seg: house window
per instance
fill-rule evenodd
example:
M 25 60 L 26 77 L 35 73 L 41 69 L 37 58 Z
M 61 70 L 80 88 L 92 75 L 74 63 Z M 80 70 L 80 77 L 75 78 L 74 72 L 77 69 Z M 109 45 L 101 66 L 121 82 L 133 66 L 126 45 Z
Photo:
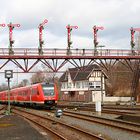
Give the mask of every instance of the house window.
M 76 82 L 76 88 L 80 88 L 80 82 Z
M 98 78 L 99 77 L 101 77 L 101 72 L 99 70 L 97 73 Z
M 76 85 L 74 81 L 73 86 L 74 89 Z
M 82 84 L 82 88 L 86 87 L 85 86 L 85 82 L 83 80 Z
M 70 83 L 68 83 L 68 88 L 71 88 L 72 86 L 72 84 Z
M 68 89 L 66 88 L 68 87 L 66 81 L 64 84 L 64 89 Z
M 89 86 L 89 84 L 86 80 L 85 84 L 85 88 L 88 88 Z
M 65 89 L 65 83 L 62 83 L 62 89 Z
M 95 82 L 95 86 L 98 90 L 98 88 L 101 88 L 101 81 L 97 81 Z
M 82 86 L 81 84 L 82 88 L 87 88 L 88 86 L 88 82 L 87 81 L 83 81 L 81 82 Z
M 101 89 L 101 81 L 91 81 L 93 82 L 89 82 L 89 88 L 92 89 L 96 89 L 94 90 L 98 89 Z
M 94 82 L 89 82 L 89 88 L 96 88 L 94 86 Z
M 61 88 L 64 89 L 64 84 L 62 82 Z

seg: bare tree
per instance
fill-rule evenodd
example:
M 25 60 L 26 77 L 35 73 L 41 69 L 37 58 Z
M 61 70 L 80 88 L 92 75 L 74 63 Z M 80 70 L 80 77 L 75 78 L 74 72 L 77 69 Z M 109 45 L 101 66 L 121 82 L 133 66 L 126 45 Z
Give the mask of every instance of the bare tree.
M 53 69 L 51 69 L 47 67 L 43 64 L 42 63 L 42 67 L 45 77 L 45 81 L 48 82 L 54 82 L 54 80 L 56 76 L 55 72 L 54 74 L 52 70 Z
M 130 90 L 132 78 L 132 73 L 130 69 L 129 69 L 124 65 L 120 62 L 119 62 L 114 66 L 112 67 L 114 68 L 112 68 L 110 73 L 108 73 L 108 79 L 106 84 L 107 94 L 113 96 L 130 96 Z M 125 63 L 124 61 L 123 63 Z
M 2 84 L 1 86 L 0 84 L 0 91 L 4 91 L 8 89 L 8 85 L 3 83 Z
M 32 84 L 37 83 L 45 82 L 45 76 L 44 71 L 43 73 L 40 69 L 39 71 L 32 75 L 31 79 L 30 79 Z
M 23 79 L 17 87 L 20 87 L 27 86 L 29 83 L 28 79 Z

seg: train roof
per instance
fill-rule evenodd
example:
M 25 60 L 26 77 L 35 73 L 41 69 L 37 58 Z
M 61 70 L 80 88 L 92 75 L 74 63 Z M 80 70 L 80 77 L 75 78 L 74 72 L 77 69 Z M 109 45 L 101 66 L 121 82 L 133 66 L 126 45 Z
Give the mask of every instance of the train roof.
M 38 83 L 34 84 L 22 87 L 18 87 L 13 89 L 9 89 L 13 91 L 19 89 L 24 89 L 32 87 L 35 87 L 39 85 L 50 87 L 54 85 L 53 83 Z M 1 91 L 0 93 L 7 91 L 9 90 L 4 90 L 6 91 Z

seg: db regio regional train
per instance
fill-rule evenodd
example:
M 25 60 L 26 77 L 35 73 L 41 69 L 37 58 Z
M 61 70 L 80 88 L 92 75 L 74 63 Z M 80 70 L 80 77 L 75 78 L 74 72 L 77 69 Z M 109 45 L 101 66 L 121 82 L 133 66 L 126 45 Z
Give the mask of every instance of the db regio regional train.
M 9 93 L 10 93 L 10 103 L 18 105 L 19 104 L 25 105 L 28 106 L 43 106 L 49 108 L 50 108 L 57 105 L 58 97 L 58 90 L 56 84 L 48 83 L 39 83 L 37 84 L 36 84 L 24 87 L 14 88 L 16 89 L 11 89 Z M 3 103 L 7 103 L 8 101 L 8 91 L 3 91 L 1 92 L 0 93 L 0 102 Z

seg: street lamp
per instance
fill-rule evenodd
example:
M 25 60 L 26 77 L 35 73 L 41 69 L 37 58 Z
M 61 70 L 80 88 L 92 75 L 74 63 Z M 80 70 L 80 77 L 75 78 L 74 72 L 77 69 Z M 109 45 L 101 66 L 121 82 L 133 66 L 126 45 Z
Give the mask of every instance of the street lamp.
M 8 82 L 8 114 L 10 114 L 10 78 L 13 78 L 13 70 L 5 70 L 5 78 L 7 78 Z

